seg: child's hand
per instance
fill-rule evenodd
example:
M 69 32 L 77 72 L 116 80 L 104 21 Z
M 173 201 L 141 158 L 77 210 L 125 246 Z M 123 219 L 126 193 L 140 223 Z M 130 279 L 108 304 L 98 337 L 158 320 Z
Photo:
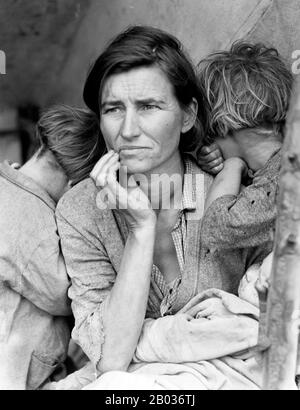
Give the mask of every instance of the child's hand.
M 15 162 L 8 161 L 9 165 L 14 169 L 18 169 L 22 167 L 21 166 L 19 163 Z
M 259 294 L 260 298 L 266 300 L 269 287 L 270 287 L 270 279 L 272 267 L 273 256 L 273 252 L 267 256 L 264 260 L 260 268 L 259 272 L 259 276 L 257 280 L 255 285 L 256 289 Z
M 197 160 L 200 167 L 205 171 L 213 175 L 215 175 L 219 173 L 223 168 L 223 162 L 224 162 L 222 154 L 220 149 L 216 143 L 207 146 L 205 145 L 200 148 L 197 153 Z
M 197 305 L 198 311 L 197 315 L 196 313 L 196 318 L 204 318 L 211 319 L 215 316 L 228 316 L 233 314 L 224 306 L 222 299 L 216 297 L 212 297 L 210 298 L 205 300 L 201 302 Z

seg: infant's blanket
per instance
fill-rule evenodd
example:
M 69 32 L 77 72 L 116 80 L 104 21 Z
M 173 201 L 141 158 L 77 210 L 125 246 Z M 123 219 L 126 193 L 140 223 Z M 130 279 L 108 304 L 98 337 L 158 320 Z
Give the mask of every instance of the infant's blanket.
M 233 295 L 217 289 L 211 289 L 194 297 L 178 314 L 157 319 L 146 319 L 142 331 L 133 361 L 127 372 L 116 371 L 107 373 L 85 388 L 88 389 L 190 389 L 205 390 L 244 389 L 259 389 L 261 385 L 261 370 L 254 353 L 254 348 L 257 344 L 258 332 L 258 308 L 245 301 Z M 199 302 L 211 297 L 217 297 L 222 299 L 223 305 L 233 314 L 229 316 L 216 317 L 211 320 L 191 318 L 189 312 L 196 307 Z

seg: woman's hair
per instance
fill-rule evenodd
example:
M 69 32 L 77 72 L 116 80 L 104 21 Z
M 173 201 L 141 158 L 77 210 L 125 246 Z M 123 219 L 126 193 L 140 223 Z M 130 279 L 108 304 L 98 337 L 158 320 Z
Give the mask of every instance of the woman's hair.
M 133 26 L 121 33 L 108 45 L 104 51 L 95 62 L 90 71 L 86 80 L 84 88 L 83 97 L 85 102 L 90 109 L 100 116 L 101 97 L 104 84 L 108 77 L 114 74 L 125 72 L 138 67 L 148 67 L 155 66 L 160 68 L 168 78 L 173 87 L 175 95 L 181 107 L 186 110 L 194 97 L 198 103 L 198 112 L 195 126 L 188 132 L 181 136 L 179 148 L 182 152 L 191 150 L 200 143 L 206 132 L 206 114 L 205 110 L 204 97 L 198 83 L 197 76 L 193 65 L 184 51 L 180 42 L 173 36 L 159 29 L 146 26 Z
M 71 181 L 73 185 L 88 177 L 94 165 L 104 152 L 106 146 L 99 137 L 100 132 L 98 119 L 94 113 L 88 110 L 75 108 L 65 105 L 57 105 L 48 109 L 43 113 L 36 126 L 36 135 L 40 143 L 40 148 L 38 152 L 38 157 L 49 151 L 53 154 L 57 164 L 61 167 Z
M 209 128 L 208 135 L 212 138 L 225 135 L 232 131 L 244 128 L 265 127 L 280 131 L 286 118 L 293 80 L 292 75 L 279 55 L 277 49 L 269 48 L 262 44 L 252 44 L 241 41 L 232 44 L 231 50 L 213 53 L 199 63 L 199 75 L 200 83 L 205 93 L 208 105 L 208 114 Z

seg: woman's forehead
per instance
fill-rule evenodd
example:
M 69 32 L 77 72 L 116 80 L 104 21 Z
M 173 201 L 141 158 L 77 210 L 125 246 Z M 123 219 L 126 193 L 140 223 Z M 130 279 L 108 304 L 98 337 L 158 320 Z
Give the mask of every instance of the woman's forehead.
M 140 68 L 135 68 L 128 71 L 115 74 L 108 77 L 104 84 L 102 92 L 102 104 L 107 100 L 138 99 L 165 99 L 174 98 L 173 87 L 166 75 L 159 67 L 138 67 Z

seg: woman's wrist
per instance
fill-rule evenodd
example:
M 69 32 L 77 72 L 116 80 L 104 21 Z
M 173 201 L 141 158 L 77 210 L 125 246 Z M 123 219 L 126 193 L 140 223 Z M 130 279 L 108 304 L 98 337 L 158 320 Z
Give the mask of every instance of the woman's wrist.
M 156 231 L 156 225 L 157 219 L 155 214 L 153 217 L 147 219 L 133 225 L 130 230 L 135 233 L 141 233 L 146 234 L 147 232 L 151 233 Z

